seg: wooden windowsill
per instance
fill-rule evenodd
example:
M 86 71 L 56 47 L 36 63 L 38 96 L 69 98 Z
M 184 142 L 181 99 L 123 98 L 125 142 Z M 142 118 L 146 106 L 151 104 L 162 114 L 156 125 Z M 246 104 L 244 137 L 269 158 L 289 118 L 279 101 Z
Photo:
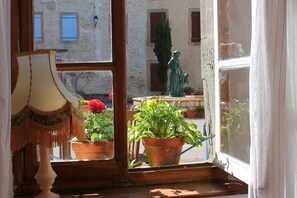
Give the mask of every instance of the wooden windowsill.
M 172 167 L 164 169 L 156 168 L 152 168 L 130 169 L 128 181 L 123 182 L 121 186 L 115 187 L 108 187 L 95 190 L 76 192 L 65 192 L 61 193 L 61 198 L 69 198 L 73 197 L 80 198 L 91 197 L 89 198 L 104 197 L 156 197 L 211 197 L 229 195 L 248 194 L 248 186 L 217 167 L 209 163 L 203 163 L 199 165 L 187 165 Z M 20 198 L 30 198 L 33 196 L 17 196 Z
M 87 198 L 106 197 L 110 198 L 115 197 L 131 197 L 135 198 L 156 197 L 210 197 L 231 195 L 242 194 L 247 194 L 247 185 L 240 182 L 221 181 L 213 182 L 203 182 L 190 182 L 169 184 L 157 185 L 153 185 L 133 187 L 128 187 L 110 188 L 98 190 L 97 192 L 87 193 L 72 193 L 64 194 L 59 197 L 64 198 Z M 33 196 L 22 196 L 21 198 L 30 198 Z

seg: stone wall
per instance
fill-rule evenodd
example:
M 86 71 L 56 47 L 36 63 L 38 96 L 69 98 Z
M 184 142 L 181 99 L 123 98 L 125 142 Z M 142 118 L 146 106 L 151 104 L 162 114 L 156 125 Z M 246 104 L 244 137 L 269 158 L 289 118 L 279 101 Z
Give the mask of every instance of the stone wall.
M 169 16 L 173 44 L 172 51 L 178 49 L 182 53 L 180 59 L 183 71 L 190 74 L 190 84 L 185 86 L 191 86 L 195 91 L 202 90 L 200 44 L 194 44 L 190 42 L 190 10 L 200 10 L 200 0 L 126 0 L 126 21 L 127 35 L 126 39 L 127 47 L 127 86 L 128 96 L 132 97 L 148 95 L 158 95 L 159 92 L 150 92 L 150 63 L 157 63 L 157 59 L 153 52 L 153 45 L 148 42 L 149 11 L 156 10 L 166 10 Z M 43 38 L 43 42 L 35 42 L 35 49 L 55 49 L 63 62 L 110 61 L 112 57 L 111 52 L 110 0 L 65 0 L 61 1 L 47 0 L 34 0 L 34 11 L 43 14 L 44 23 Z M 83 92 L 85 94 L 95 94 L 109 92 L 112 90 L 110 80 L 104 82 L 102 79 L 110 78 L 104 74 L 95 74 L 83 75 L 86 79 L 79 78 L 79 84 L 75 84 L 77 74 L 73 73 L 63 74 L 64 81 L 69 89 L 73 91 Z M 78 13 L 78 23 L 79 29 L 78 36 L 78 40 L 73 42 L 66 42 L 61 40 L 61 13 Z M 94 16 L 98 16 L 98 22 L 95 28 L 94 21 Z
M 202 30 L 201 51 L 201 59 L 202 77 L 203 81 L 204 99 L 205 116 L 206 122 L 206 129 L 208 134 L 215 133 L 215 76 L 214 53 L 214 30 L 213 5 L 213 1 L 201 1 L 201 26 Z M 213 151 L 215 141 L 210 139 L 209 144 L 210 144 L 209 149 L 209 153 L 210 161 L 214 156 L 214 149 Z

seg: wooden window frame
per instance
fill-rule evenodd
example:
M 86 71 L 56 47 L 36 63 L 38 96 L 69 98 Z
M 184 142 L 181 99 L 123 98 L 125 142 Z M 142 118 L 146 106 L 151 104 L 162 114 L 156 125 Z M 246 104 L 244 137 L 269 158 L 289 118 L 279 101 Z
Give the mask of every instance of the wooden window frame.
M 112 18 L 112 61 L 108 62 L 90 63 L 57 63 L 57 67 L 58 71 L 113 71 L 113 82 L 115 138 L 115 152 L 114 159 L 105 161 L 86 161 L 52 162 L 52 166 L 58 176 L 55 181 L 53 190 L 58 193 L 79 191 L 90 192 L 100 188 L 126 186 L 131 186 L 178 182 L 201 181 L 212 181 L 215 183 L 219 181 L 229 181 L 230 176 L 219 168 L 209 163 L 201 163 L 189 165 L 182 165 L 167 167 L 128 169 L 127 148 L 127 133 L 126 112 L 127 108 L 126 81 L 126 63 L 125 18 L 125 1 L 111 0 Z M 12 15 L 12 36 L 11 44 L 12 60 L 15 60 L 14 53 L 21 51 L 30 51 L 34 49 L 33 24 L 32 18 L 33 14 L 33 9 L 32 0 L 12 0 L 12 13 L 19 13 L 16 15 Z M 35 181 L 34 177 L 38 169 L 38 163 L 36 157 L 36 145 L 28 144 L 23 148 L 13 153 L 13 161 L 14 183 L 15 194 L 33 194 L 39 192 L 39 187 Z M 17 70 L 16 65 L 12 61 L 12 80 Z M 237 193 L 233 191 L 213 195 L 219 195 L 232 194 Z M 237 182 L 241 187 L 242 185 L 238 180 Z
M 56 162 L 52 162 L 52 166 L 58 176 L 54 185 L 54 190 L 59 191 L 64 191 L 77 189 L 84 190 L 94 189 L 106 186 L 114 186 L 126 180 L 128 176 L 127 149 L 127 137 L 126 132 L 127 128 L 126 117 L 126 106 L 127 102 L 126 89 L 126 71 L 125 30 L 125 18 L 121 17 L 125 15 L 125 1 L 111 0 L 112 26 L 112 61 L 108 62 L 88 63 L 57 63 L 57 67 L 58 71 L 111 71 L 113 74 L 113 94 L 114 98 L 113 103 L 114 107 L 115 147 L 114 159 L 105 161 Z M 22 150 L 15 152 L 13 158 L 16 193 L 20 192 L 25 194 L 38 192 L 39 188 L 35 181 L 34 177 L 38 169 L 38 163 L 36 157 L 36 146 L 28 143 Z M 34 49 L 33 43 L 34 39 L 33 32 L 33 0 L 14 0 L 13 9 L 17 8 L 20 16 L 16 16 L 14 26 L 19 27 L 20 36 L 14 35 L 19 42 L 18 49 L 13 49 L 16 51 L 30 51 Z

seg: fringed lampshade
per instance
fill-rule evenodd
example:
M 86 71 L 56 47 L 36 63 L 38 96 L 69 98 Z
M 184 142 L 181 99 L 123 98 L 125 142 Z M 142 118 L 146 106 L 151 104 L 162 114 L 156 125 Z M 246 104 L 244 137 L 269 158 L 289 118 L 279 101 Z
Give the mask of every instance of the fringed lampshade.
M 17 149 L 29 141 L 32 143 L 40 146 L 40 167 L 44 158 L 49 162 L 48 151 L 44 149 L 54 146 L 60 145 L 68 141 L 73 136 L 83 139 L 84 134 L 83 121 L 83 115 L 79 109 L 80 105 L 79 100 L 66 90 L 57 73 L 55 62 L 55 51 L 34 51 L 32 52 L 26 52 L 17 54 L 17 58 L 19 69 L 18 81 L 12 95 L 12 122 L 12 150 Z M 45 197 L 49 197 L 48 192 L 42 192 Z M 37 172 L 35 178 L 39 177 Z M 21 137 L 21 141 L 17 139 Z
M 34 51 L 32 52 L 25 52 L 17 54 L 17 57 L 19 68 L 17 83 L 12 95 L 12 150 L 15 151 L 29 141 L 40 146 L 50 147 L 60 145 L 66 142 L 71 136 L 83 137 L 83 115 L 79 109 L 80 105 L 79 100 L 66 90 L 57 73 L 55 62 L 55 51 Z

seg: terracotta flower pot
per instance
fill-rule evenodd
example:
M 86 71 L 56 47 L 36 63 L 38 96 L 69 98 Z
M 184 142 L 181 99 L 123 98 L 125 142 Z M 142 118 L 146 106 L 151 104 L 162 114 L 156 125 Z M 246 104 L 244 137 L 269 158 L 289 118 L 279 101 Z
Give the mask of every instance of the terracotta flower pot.
M 195 111 L 187 111 L 185 112 L 186 116 L 186 117 L 193 118 L 198 117 L 198 113 Z
M 114 142 L 112 141 L 108 142 L 92 143 L 72 142 L 72 148 L 75 153 L 76 157 L 77 160 L 88 159 L 88 160 L 101 159 L 109 159 L 113 158 L 114 154 Z
M 142 138 L 142 142 L 144 146 L 148 161 L 150 166 L 159 166 L 168 159 L 178 154 L 182 151 L 182 147 L 184 143 L 184 138 L 182 137 L 178 137 L 174 138 Z M 167 165 L 171 165 L 178 164 L 180 159 L 180 156 L 174 159 L 166 164 Z

